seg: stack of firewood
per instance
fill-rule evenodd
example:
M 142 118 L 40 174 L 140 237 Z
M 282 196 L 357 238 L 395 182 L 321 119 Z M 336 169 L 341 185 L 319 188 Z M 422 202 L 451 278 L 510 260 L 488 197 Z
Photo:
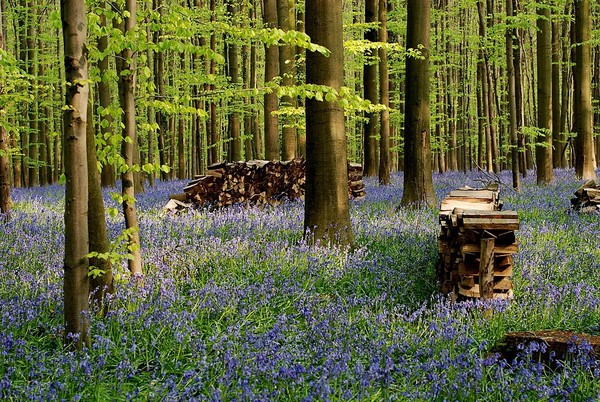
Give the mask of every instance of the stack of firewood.
M 571 199 L 572 208 L 574 210 L 586 213 L 596 213 L 600 214 L 600 184 L 592 180 L 588 180 L 574 192 L 576 197 Z
M 437 269 L 438 282 L 443 293 L 452 295 L 456 298 L 497 298 L 506 299 L 512 296 L 512 276 L 513 256 L 518 250 L 514 231 L 519 228 L 518 214 L 514 211 L 500 211 L 501 205 L 497 188 L 474 189 L 466 187 L 451 192 L 441 203 L 440 218 L 441 231 L 438 240 L 439 259 Z
M 277 161 L 255 160 L 245 162 L 219 163 L 210 165 L 206 175 L 196 176 L 184 189 L 184 193 L 173 195 L 165 208 L 171 210 L 178 210 L 192 206 L 201 207 L 222 207 L 237 204 L 261 205 L 268 204 L 277 204 L 285 200 L 292 200 L 304 197 L 305 183 L 305 160 L 300 158 L 289 161 Z M 349 196 L 356 199 L 364 197 L 366 193 L 362 179 L 362 166 L 357 164 L 348 164 L 348 188 Z

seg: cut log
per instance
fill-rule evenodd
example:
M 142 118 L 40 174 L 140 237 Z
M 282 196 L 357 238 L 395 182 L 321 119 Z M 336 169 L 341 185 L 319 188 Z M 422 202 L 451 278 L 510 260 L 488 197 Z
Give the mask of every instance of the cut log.
M 569 355 L 579 350 L 587 350 L 593 358 L 600 358 L 600 336 L 572 332 L 559 330 L 542 330 L 544 331 L 516 332 L 507 333 L 503 338 L 491 351 L 495 353 L 498 353 L 509 362 L 512 362 L 522 348 L 520 345 L 526 345 L 534 342 L 545 345 L 544 352 L 538 351 L 531 357 L 537 361 L 540 361 L 553 368 L 556 368 L 556 360 L 567 360 Z
M 465 187 L 451 192 L 441 203 L 439 220 L 441 228 L 438 243 L 439 261 L 436 269 L 440 290 L 447 293 L 450 288 L 454 298 L 495 298 L 505 299 L 512 298 L 513 254 L 519 251 L 514 232 L 519 228 L 518 214 L 514 211 L 500 211 L 502 204 L 498 197 L 499 193 L 498 188 L 473 189 Z
M 304 197 L 305 175 L 305 161 L 301 157 L 288 161 L 276 161 L 254 160 L 246 162 L 235 162 L 231 163 L 221 162 L 209 166 L 206 175 L 196 177 L 184 187 L 185 198 L 177 196 L 179 200 L 192 204 L 196 207 L 205 207 L 216 208 L 241 203 L 254 205 L 277 204 L 287 199 L 293 200 Z M 348 196 L 357 200 L 367 195 L 362 180 L 362 166 L 357 164 L 348 164 Z

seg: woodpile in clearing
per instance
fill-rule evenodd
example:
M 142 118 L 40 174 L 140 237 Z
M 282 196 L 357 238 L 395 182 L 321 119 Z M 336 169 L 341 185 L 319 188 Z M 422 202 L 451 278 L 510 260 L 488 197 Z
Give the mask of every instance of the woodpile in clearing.
M 467 187 L 452 191 L 441 203 L 439 220 L 441 227 L 438 243 L 439 259 L 437 269 L 437 275 L 441 292 L 451 294 L 455 298 L 511 298 L 513 286 L 512 282 L 513 256 L 518 250 L 514 231 L 519 228 L 518 214 L 514 211 L 500 211 L 502 205 L 499 200 L 499 189 L 495 186 L 482 189 L 475 189 Z
M 244 162 L 219 163 L 209 166 L 206 175 L 196 176 L 184 189 L 184 193 L 173 195 L 164 209 L 175 210 L 187 208 L 191 206 L 200 207 L 222 207 L 238 204 L 260 205 L 269 204 L 278 204 L 285 200 L 292 200 L 304 197 L 305 185 L 305 161 L 302 157 L 288 161 L 277 161 L 255 160 Z M 348 163 L 348 189 L 349 197 L 357 199 L 363 198 L 366 194 L 364 185 L 362 181 L 362 166 L 358 164 Z
M 572 209 L 576 211 L 587 213 L 595 213 L 600 214 L 600 184 L 592 180 L 587 181 L 575 191 L 575 197 L 571 199 Z

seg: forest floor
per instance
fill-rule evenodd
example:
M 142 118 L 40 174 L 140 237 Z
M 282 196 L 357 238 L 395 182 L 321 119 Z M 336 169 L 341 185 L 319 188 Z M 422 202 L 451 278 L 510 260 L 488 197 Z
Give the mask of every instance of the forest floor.
M 454 303 L 438 294 L 435 275 L 439 226 L 436 209 L 412 210 L 398 209 L 402 195 L 402 174 L 394 174 L 392 186 L 378 187 L 375 180 L 366 179 L 367 198 L 351 202 L 351 216 L 358 247 L 352 251 L 311 247 L 302 241 L 303 202 L 291 202 L 263 209 L 236 207 L 214 211 L 197 211 L 176 215 L 161 211 L 170 194 L 181 192 L 186 181 L 161 182 L 138 197 L 145 278 L 141 286 L 130 283 L 125 264 L 116 267 L 116 288 L 107 318 L 92 317 L 92 348 L 79 352 L 64 352 L 61 347 L 64 188 L 58 186 L 14 190 L 15 209 L 9 223 L 0 225 L 0 399 L 12 401 L 31 400 L 139 401 L 156 400 L 300 400 L 501 401 L 600 400 L 600 359 L 581 346 L 551 370 L 542 364 L 535 353 L 545 345 L 524 345 L 515 359 L 507 361 L 491 351 L 506 332 L 556 329 L 600 335 L 600 216 L 569 212 L 570 198 L 579 185 L 572 170 L 557 170 L 555 184 L 537 188 L 533 172 L 525 179 L 521 193 L 510 189 L 510 172 L 502 172 L 501 198 L 506 209 L 518 211 L 521 224 L 517 237 L 519 248 L 514 267 L 514 300 L 483 303 L 476 301 Z M 438 202 L 450 191 L 464 185 L 480 186 L 478 173 L 451 173 L 433 176 Z M 121 214 L 109 219 L 109 234 L 115 245 L 124 223 Z M 117 207 L 107 190 L 107 207 Z M 483 310 L 493 309 L 492 318 L 484 318 Z

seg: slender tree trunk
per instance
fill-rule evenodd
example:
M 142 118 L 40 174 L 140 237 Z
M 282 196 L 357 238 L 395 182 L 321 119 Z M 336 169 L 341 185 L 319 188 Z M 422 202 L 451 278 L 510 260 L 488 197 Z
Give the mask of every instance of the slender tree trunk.
M 526 161 L 527 153 L 524 133 L 523 135 L 522 129 L 525 124 L 524 119 L 524 104 L 523 85 L 522 62 L 522 45 L 521 47 L 522 30 L 519 28 L 515 30 L 515 35 L 513 51 L 513 56 L 515 76 L 515 93 L 517 125 L 518 132 L 519 156 L 519 169 L 523 177 L 527 177 L 527 170 L 528 166 Z M 513 0 L 513 13 L 517 14 L 520 12 L 518 0 Z
M 430 127 L 429 76 L 430 28 L 430 16 L 431 0 L 407 0 L 407 48 L 417 49 L 422 45 L 421 52 L 422 58 L 406 57 L 405 148 L 405 162 L 404 191 L 401 204 L 407 206 L 435 205 L 435 195 L 433 189 L 431 162 Z
M 561 84 L 560 80 L 561 76 L 560 71 L 561 52 L 560 39 L 560 27 L 558 19 L 554 19 L 551 23 L 552 39 L 552 109 L 552 142 L 554 149 L 552 153 L 553 164 L 553 168 L 560 168 L 561 152 L 562 144 L 560 141 L 561 97 L 560 98 Z
M 561 104 L 559 130 L 559 141 L 554 151 L 559 154 L 560 158 L 559 167 L 564 168 L 568 167 L 567 150 L 568 152 L 567 123 L 569 115 L 569 103 L 571 83 L 570 70 L 569 66 L 571 53 L 570 48 L 571 43 L 570 39 L 571 35 L 569 30 L 571 25 L 569 20 L 565 19 L 562 24 L 562 50 L 561 73 Z M 571 1 L 567 0 L 564 13 L 566 15 L 571 15 Z
M 91 103 L 88 102 L 88 117 L 86 135 L 86 146 L 88 177 L 88 227 L 89 249 L 90 253 L 95 252 L 99 254 L 107 254 L 110 250 L 110 246 L 107 235 L 107 231 L 104 200 L 102 194 L 100 176 L 98 169 L 95 142 L 95 133 L 92 115 Z M 90 292 L 95 305 L 94 308 L 99 314 L 104 315 L 107 307 L 104 303 L 104 295 L 113 293 L 113 280 L 112 265 L 110 259 L 106 258 L 90 257 L 89 262 L 90 268 L 94 268 L 98 271 L 97 275 L 93 275 L 90 279 Z
M 537 28 L 538 26 L 537 39 L 537 57 L 538 79 L 537 87 L 538 99 L 538 125 L 539 133 L 537 139 L 536 148 L 537 184 L 547 184 L 553 182 L 552 157 L 552 48 L 551 33 L 550 10 L 545 7 L 539 7 L 538 11 Z
M 98 65 L 100 80 L 97 85 L 98 97 L 101 113 L 99 113 L 101 123 L 105 120 L 104 124 L 100 124 L 100 134 L 105 140 L 112 135 L 113 121 L 112 116 L 110 112 L 112 103 L 111 98 L 109 61 L 109 57 L 105 56 L 98 60 Z M 101 182 L 102 186 L 109 187 L 114 187 L 116 184 L 116 175 L 114 165 L 107 160 L 102 162 Z M 108 35 L 101 35 L 97 42 L 98 50 L 101 54 L 105 53 L 108 47 Z M 100 27 L 107 27 L 106 15 L 103 12 L 100 16 Z M 106 7 L 105 1 L 101 1 L 99 7 L 104 10 Z
M 28 187 L 34 187 L 39 186 L 38 135 L 38 117 L 37 113 L 38 103 L 37 96 L 29 103 L 27 116 L 29 127 L 29 148 Z M 38 17 L 34 1 L 29 0 L 28 9 L 28 17 L 26 45 L 27 47 L 27 71 L 30 76 L 34 78 L 35 85 L 38 83 L 36 56 L 35 36 L 37 20 Z M 35 88 L 33 92 L 39 92 Z
M 346 138 L 344 126 L 344 112 L 337 99 L 332 102 L 307 99 L 306 104 L 307 151 L 306 162 L 306 184 L 304 234 L 311 240 L 320 240 L 328 244 L 349 245 L 353 243 L 353 235 L 350 220 L 347 181 L 347 169 Z M 329 58 L 315 52 L 307 52 L 306 80 L 308 84 L 327 85 L 338 91 L 343 84 L 343 44 L 342 21 L 342 3 L 338 0 L 306 0 L 306 32 L 313 42 L 326 47 L 332 52 Z
M 278 108 L 277 104 L 278 102 L 276 92 L 267 92 L 264 96 L 264 129 L 265 151 L 265 158 L 269 160 L 277 160 L 280 158 L 279 144 L 278 119 L 274 113 Z M 265 83 L 269 82 L 278 75 L 279 69 L 278 55 L 279 51 L 278 46 L 274 45 L 270 45 L 265 47 Z M 262 0 L 263 23 L 268 27 L 273 28 L 277 26 L 277 0 Z
M 12 208 L 10 169 L 10 148 L 8 135 L 4 125 L 0 125 L 0 213 L 8 215 Z M 3 0 L 0 4 L 0 50 L 6 51 L 5 40 L 4 42 L 5 32 L 6 32 L 4 19 L 5 7 L 5 3 Z M 0 93 L 3 93 L 3 82 L 0 82 Z M 0 115 L 4 115 L 4 110 L 0 107 Z
M 242 150 L 241 127 L 240 114 L 238 110 L 238 98 L 234 96 L 229 102 L 228 126 L 230 145 L 230 160 L 237 161 L 242 160 Z M 240 91 L 239 78 L 239 68 L 238 63 L 239 46 L 233 41 L 227 44 L 227 54 L 228 58 L 227 63 L 228 75 L 235 94 Z M 234 24 L 233 19 L 237 12 L 237 6 L 233 0 L 227 0 L 227 11 L 232 25 Z
M 117 67 L 119 79 L 119 99 L 123 114 L 123 135 L 124 139 L 121 150 L 121 155 L 127 168 L 121 175 L 122 184 L 123 208 L 126 229 L 128 233 L 128 251 L 133 257 L 128 260 L 128 266 L 132 275 L 142 275 L 142 267 L 139 228 L 135 200 L 134 176 L 132 168 L 134 161 L 135 144 L 137 144 L 135 114 L 135 101 L 134 97 L 136 62 L 135 56 L 131 48 L 125 48 L 121 53 L 120 58 L 117 63 Z M 130 15 L 124 18 L 123 35 L 133 31 L 136 21 L 136 0 L 126 0 L 126 10 Z
M 89 303 L 88 250 L 88 172 L 86 152 L 86 126 L 88 118 L 88 101 L 89 91 L 86 50 L 87 30 L 85 4 L 84 0 L 62 0 L 61 5 L 61 15 L 63 31 L 66 77 L 68 83 L 65 102 L 67 106 L 64 110 L 64 146 L 66 186 L 65 191 L 65 216 L 64 295 L 65 343 L 79 348 L 90 345 L 89 324 Z
M 167 154 L 165 139 L 165 134 L 168 125 L 165 111 L 157 108 L 155 117 L 158 128 L 158 141 L 159 163 L 161 167 L 167 165 Z M 163 77 L 165 75 L 164 66 L 164 52 L 160 50 L 156 52 L 154 59 L 154 83 L 159 100 L 164 101 L 165 93 L 165 88 Z M 162 0 L 154 0 L 153 9 L 158 10 L 159 14 L 159 19 L 162 20 L 164 13 L 164 9 Z M 159 29 L 154 32 L 153 37 L 153 44 L 158 44 L 163 33 L 160 22 L 158 25 Z M 168 173 L 161 169 L 160 176 L 161 180 L 164 181 L 168 180 Z
M 244 103 L 243 124 L 244 146 L 244 157 L 247 161 L 252 159 L 253 151 L 253 146 L 252 141 L 253 137 L 252 114 L 251 110 L 253 109 L 251 92 L 250 63 L 250 47 L 248 44 L 244 44 L 241 49 L 242 61 L 242 79 L 245 95 L 243 99 Z M 251 17 L 251 13 L 247 9 L 247 3 L 243 2 L 241 6 L 240 13 L 245 19 L 247 21 L 249 21 Z M 249 27 L 249 22 L 244 23 L 245 28 Z
M 596 180 L 594 161 L 593 124 L 592 93 L 592 87 L 591 46 L 589 42 L 591 34 L 591 9 L 589 0 L 574 0 L 575 22 L 575 40 L 576 44 L 574 74 L 574 116 L 576 137 L 575 142 L 575 171 L 577 176 L 586 180 Z
M 292 45 L 286 45 L 279 46 L 279 73 L 283 80 L 283 86 L 294 86 L 294 57 L 295 53 Z M 297 140 L 296 129 L 292 121 L 284 121 L 282 132 L 282 137 L 283 141 L 282 148 L 282 159 L 289 160 L 295 158 L 297 151 Z M 291 29 L 290 18 L 289 0 L 277 0 L 277 9 L 278 25 L 280 29 L 286 32 Z M 286 96 L 281 97 L 281 104 L 290 107 L 297 107 L 296 97 Z
M 380 149 L 379 172 L 379 185 L 387 185 L 391 184 L 391 180 L 390 173 L 391 169 L 390 154 L 390 130 L 389 101 L 389 86 L 388 63 L 387 51 L 385 47 L 379 48 L 379 60 L 380 58 L 379 68 L 380 103 L 386 107 L 381 113 L 380 124 Z M 387 29 L 387 0 L 379 0 L 379 15 L 378 19 L 380 24 L 379 33 L 379 41 L 387 45 L 388 36 Z
M 254 94 L 251 102 L 255 105 L 252 110 L 251 122 L 253 133 L 253 156 L 258 159 L 263 158 L 263 149 L 262 145 L 263 143 L 260 130 L 260 123 L 258 107 L 256 107 L 257 101 L 256 97 Z M 256 69 L 257 61 L 257 46 L 255 42 L 252 42 L 250 49 L 250 86 L 254 91 L 257 87 L 257 73 Z M 252 15 L 252 20 L 256 20 L 256 4 L 255 0 L 252 0 L 253 7 L 251 11 Z
M 378 113 L 366 113 L 367 120 L 364 124 L 363 129 L 363 148 L 364 152 L 363 173 L 364 176 L 376 176 L 378 167 L 377 160 L 377 143 L 376 139 L 378 134 L 377 127 Z M 374 104 L 379 104 L 377 84 L 378 80 L 377 63 L 372 61 L 367 61 L 363 68 L 363 82 L 364 98 Z M 365 0 L 365 23 L 373 23 L 377 22 L 378 14 L 378 0 Z M 364 39 L 369 42 L 374 43 L 378 41 L 378 31 L 375 29 L 370 29 L 365 32 Z M 375 56 L 374 50 L 367 50 L 365 55 L 367 58 Z
M 509 132 L 511 144 L 511 158 L 512 180 L 513 188 L 519 190 L 520 185 L 518 146 L 517 108 L 516 99 L 516 84 L 513 54 L 513 38 L 515 29 L 510 26 L 512 22 L 512 17 L 514 16 L 512 0 L 506 0 L 507 28 L 505 36 L 507 75 L 508 94 L 509 114 Z

